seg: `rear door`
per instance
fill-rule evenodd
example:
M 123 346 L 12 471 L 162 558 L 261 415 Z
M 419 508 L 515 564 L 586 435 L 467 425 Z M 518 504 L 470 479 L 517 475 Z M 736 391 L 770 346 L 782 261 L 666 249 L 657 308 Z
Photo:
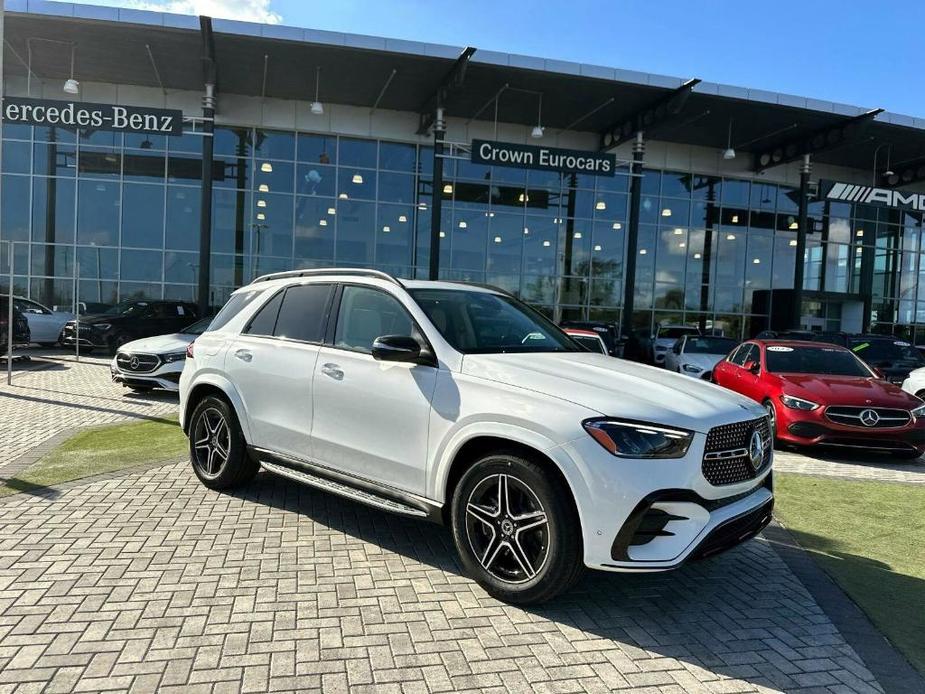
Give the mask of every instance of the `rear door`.
M 308 461 L 312 456 L 310 439 L 313 413 L 312 387 L 314 371 L 330 308 L 333 285 L 322 283 L 294 284 L 275 293 L 254 316 L 241 334 L 234 339 L 225 355 L 225 371 L 236 387 L 244 403 L 251 431 L 251 445 Z
M 714 370 L 713 375 L 715 382 L 727 388 L 738 391 L 738 377 L 740 369 L 749 351 L 750 343 L 741 345 L 725 360 L 718 363 Z
M 322 348 L 315 369 L 312 441 L 313 455 L 319 463 L 354 475 L 418 494 L 424 494 L 428 428 L 432 398 L 436 382 L 437 368 L 418 364 L 376 361 L 370 353 L 376 337 L 387 335 L 411 335 L 423 339 L 413 319 L 398 298 L 376 287 L 345 284 L 342 289 L 332 343 Z

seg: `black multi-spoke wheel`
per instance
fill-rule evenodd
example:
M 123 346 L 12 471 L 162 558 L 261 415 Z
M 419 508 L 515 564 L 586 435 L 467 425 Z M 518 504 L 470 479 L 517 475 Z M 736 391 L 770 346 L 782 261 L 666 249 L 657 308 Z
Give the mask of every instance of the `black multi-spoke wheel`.
M 258 469 L 258 463 L 248 456 L 244 439 L 234 409 L 224 400 L 215 396 L 208 396 L 199 402 L 192 415 L 189 430 L 191 463 L 196 476 L 207 486 L 214 489 L 229 488 L 246 482 L 253 478 Z
M 543 466 L 515 454 L 498 453 L 481 459 L 466 471 L 456 487 L 452 504 L 452 528 L 455 542 L 463 564 L 476 581 L 495 597 L 513 603 L 538 603 L 549 599 L 571 586 L 580 575 L 583 568 L 580 525 L 572 502 L 561 482 L 553 483 Z

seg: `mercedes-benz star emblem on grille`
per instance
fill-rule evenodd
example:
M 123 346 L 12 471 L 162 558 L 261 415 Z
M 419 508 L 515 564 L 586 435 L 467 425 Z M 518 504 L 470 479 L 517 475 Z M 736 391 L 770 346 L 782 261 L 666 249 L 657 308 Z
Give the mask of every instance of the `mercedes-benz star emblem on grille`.
M 137 356 L 132 356 L 129 363 L 130 364 L 130 368 L 134 370 L 138 369 L 139 365 L 139 360 Z
M 763 461 L 764 449 L 764 443 L 758 430 L 754 430 L 752 434 L 749 445 L 748 453 L 751 466 L 756 472 L 761 466 Z
M 874 409 L 866 409 L 860 413 L 859 417 L 862 424 L 868 427 L 876 426 L 880 420 L 879 414 Z

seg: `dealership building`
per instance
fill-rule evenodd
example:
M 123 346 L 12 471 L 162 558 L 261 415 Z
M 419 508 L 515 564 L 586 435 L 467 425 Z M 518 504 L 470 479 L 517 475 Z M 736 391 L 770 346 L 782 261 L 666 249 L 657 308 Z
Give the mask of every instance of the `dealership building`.
M 646 331 L 658 324 L 693 323 L 745 337 L 770 327 L 887 332 L 925 343 L 925 119 L 904 116 L 864 107 L 714 83 L 465 47 L 67 3 L 7 0 L 4 22 L 0 243 L 0 282 L 7 287 L 11 247 L 15 291 L 50 305 L 81 301 L 111 303 L 130 298 L 186 299 L 218 306 L 235 288 L 266 272 L 339 265 L 380 269 L 399 277 L 434 277 L 492 284 L 510 291 L 557 320 L 603 320 Z

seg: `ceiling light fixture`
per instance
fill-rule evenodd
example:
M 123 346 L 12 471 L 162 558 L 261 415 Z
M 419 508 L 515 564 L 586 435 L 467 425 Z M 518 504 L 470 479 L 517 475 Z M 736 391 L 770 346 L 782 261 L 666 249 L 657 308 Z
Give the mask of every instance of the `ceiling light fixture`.
M 670 217 L 672 213 L 671 209 L 669 208 L 663 208 L 661 212 L 661 216 L 666 217 Z
M 529 229 L 528 227 L 524 227 L 523 230 L 524 235 L 529 235 Z
M 793 239 L 789 241 L 789 246 L 793 246 L 791 247 L 797 246 L 797 242 L 798 243 L 796 239 Z
M 322 226 L 327 226 L 328 223 L 326 219 L 322 219 L 320 220 L 319 221 L 319 225 Z
M 606 210 L 606 203 L 603 201 L 597 201 L 595 207 L 596 210 Z
M 639 254 L 641 255 L 645 255 L 647 254 L 647 250 L 645 249 L 640 249 Z
M 336 209 L 333 207 L 329 207 L 327 210 L 327 214 L 330 215 L 335 215 L 336 213 Z
M 444 185 L 443 189 L 443 193 L 446 194 L 452 194 L 453 190 L 453 186 L 448 183 Z
M 391 226 L 385 225 L 382 227 L 382 231 L 385 233 L 390 233 L 391 230 L 390 227 Z
M 731 160 L 735 159 L 736 155 L 735 149 L 733 148 L 731 139 L 732 127 L 733 122 L 730 118 L 728 129 L 727 147 L 722 154 L 724 160 Z
M 445 238 L 445 232 L 441 231 L 439 233 L 439 237 L 441 238 Z
M 789 224 L 788 229 L 793 230 L 798 230 L 799 226 L 797 221 L 793 221 Z
M 682 235 L 683 233 L 683 229 L 681 228 L 675 228 L 673 232 L 675 236 L 676 235 Z
M 614 222 L 612 226 L 613 231 L 614 230 L 621 230 L 622 228 L 622 224 L 618 222 Z
M 346 192 L 341 192 L 338 197 L 339 199 L 346 200 L 350 198 Z
M 696 259 L 701 259 L 701 253 L 694 253 L 693 258 Z
M 576 239 L 581 239 L 582 237 L 582 232 L 578 231 L 576 231 L 575 233 L 574 231 L 573 238 Z
M 361 174 L 357 173 L 355 173 L 352 178 L 352 183 L 357 184 L 362 184 L 363 182 L 363 178 Z
M 502 237 L 500 236 L 495 236 L 494 239 L 494 243 L 499 244 L 502 242 Z
M 551 246 L 551 242 L 548 240 L 544 240 L 543 243 L 543 247 L 549 247 Z
M 458 224 L 458 228 L 463 229 L 467 228 L 467 222 L 463 220 L 460 220 Z
M 594 247 L 594 251 L 596 251 L 598 252 L 602 250 L 602 246 L 600 244 L 596 244 Z
M 257 213 L 256 217 L 258 221 L 262 221 L 266 218 L 265 214 L 261 212 L 262 213 Z
M 315 115 L 323 115 L 324 111 L 323 105 L 319 98 L 320 76 L 320 65 L 316 69 L 316 80 L 315 99 L 310 105 L 310 112 Z
M 726 236 L 726 240 L 732 241 L 736 239 L 736 236 L 733 234 L 729 234 Z
M 257 201 L 257 207 L 264 208 L 268 205 L 267 204 L 266 201 L 261 199 Z
M 272 164 L 269 162 L 263 162 L 261 166 L 261 171 L 265 173 L 272 173 L 273 169 Z
M 258 192 L 269 192 L 269 188 L 267 184 L 263 183 L 258 186 Z
M 535 139 L 541 139 L 544 135 L 544 128 L 541 124 L 542 100 L 542 93 L 539 94 L 538 108 L 537 123 L 532 129 L 531 133 L 531 137 Z
M 398 219 L 399 223 L 406 223 L 407 221 L 407 216 L 403 214 L 401 215 L 399 215 Z
M 65 82 L 63 86 L 63 92 L 74 95 L 79 94 L 80 88 L 80 82 L 74 78 L 75 59 L 76 49 L 76 43 L 71 43 L 71 54 L 70 77 Z

